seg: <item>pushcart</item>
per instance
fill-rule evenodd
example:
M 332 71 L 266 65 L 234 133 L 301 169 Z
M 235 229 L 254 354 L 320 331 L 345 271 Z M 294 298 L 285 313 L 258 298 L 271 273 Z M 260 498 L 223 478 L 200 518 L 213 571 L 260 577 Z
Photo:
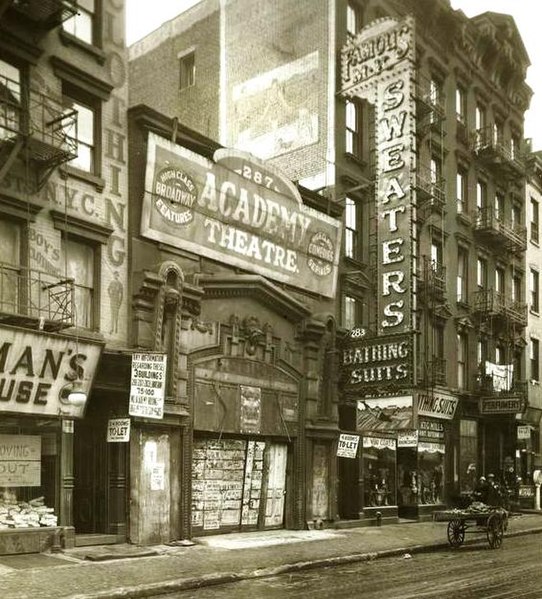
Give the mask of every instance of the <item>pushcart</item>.
M 490 548 L 495 549 L 502 547 L 503 536 L 508 526 L 508 511 L 501 507 L 488 507 L 485 509 L 475 509 L 471 508 L 446 510 L 434 512 L 433 517 L 436 522 L 448 522 L 447 531 L 447 538 L 450 545 L 455 548 L 459 547 L 463 544 L 466 533 L 485 533 Z

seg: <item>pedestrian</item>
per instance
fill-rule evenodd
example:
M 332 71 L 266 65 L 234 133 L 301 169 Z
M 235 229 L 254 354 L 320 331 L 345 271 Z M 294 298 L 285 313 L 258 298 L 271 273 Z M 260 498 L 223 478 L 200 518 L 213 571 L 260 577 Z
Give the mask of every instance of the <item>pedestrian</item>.
M 486 504 L 488 500 L 488 494 L 489 488 L 488 483 L 485 476 L 481 475 L 474 489 L 473 494 L 473 500 Z

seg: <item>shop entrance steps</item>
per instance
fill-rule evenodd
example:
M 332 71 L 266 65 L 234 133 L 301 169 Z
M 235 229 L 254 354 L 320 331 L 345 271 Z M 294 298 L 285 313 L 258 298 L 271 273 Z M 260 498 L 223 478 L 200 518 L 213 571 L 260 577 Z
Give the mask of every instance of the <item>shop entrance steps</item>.
M 112 534 L 92 533 L 84 533 L 80 534 L 75 534 L 75 547 L 81 547 L 97 545 L 103 545 L 114 544 L 118 542 L 117 536 Z

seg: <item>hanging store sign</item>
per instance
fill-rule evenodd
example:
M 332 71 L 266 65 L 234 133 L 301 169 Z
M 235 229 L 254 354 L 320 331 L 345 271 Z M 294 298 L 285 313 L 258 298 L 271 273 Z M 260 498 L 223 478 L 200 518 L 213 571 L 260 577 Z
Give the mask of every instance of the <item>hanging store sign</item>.
M 68 336 L 57 335 L 36 331 L 29 331 L 3 326 L 0 329 L 0 413 L 11 413 L 70 418 L 81 418 L 84 414 L 86 401 L 81 405 L 73 405 L 68 402 L 68 392 L 74 388 L 74 382 L 77 381 L 80 390 L 88 397 L 102 349 L 102 344 L 94 343 Z
M 520 440 L 525 440 L 525 439 L 529 440 L 531 437 L 531 428 L 528 424 L 524 426 L 518 426 L 517 429 L 517 439 Z
M 412 383 L 412 335 L 392 335 L 355 338 L 349 337 L 342 352 L 342 368 L 346 385 L 356 387 L 361 386 L 369 390 L 373 387 L 383 387 L 390 385 L 406 387 Z
M 131 374 L 131 384 L 129 402 L 129 415 L 157 419 L 163 419 L 163 414 L 166 384 L 167 355 L 160 353 L 136 353 L 132 355 Z
M 429 442 L 419 442 L 418 447 L 418 452 L 435 453 L 445 454 L 445 446 L 444 444 Z
M 444 440 L 444 425 L 441 421 L 425 420 L 419 419 L 418 425 L 419 427 L 419 435 L 426 440 Z
M 213 161 L 151 133 L 148 139 L 148 155 L 141 226 L 141 235 L 237 267 L 328 297 L 334 297 L 335 293 L 340 248 L 341 222 L 304 205 L 296 187 L 272 167 L 250 155 L 232 150 L 217 150 Z
M 484 398 L 481 398 L 479 402 L 479 409 L 481 414 L 512 414 L 521 413 L 524 408 L 524 399 L 520 397 L 509 397 L 497 398 L 488 397 Z
M 397 445 L 399 447 L 417 447 L 418 443 L 418 430 L 398 430 Z
M 41 487 L 41 436 L 17 435 L 12 435 L 0 434 L 0 487 Z
M 458 403 L 458 398 L 448 393 L 433 390 L 426 393 L 421 392 L 417 393 L 417 412 L 419 416 L 427 416 L 435 418 L 449 420 L 453 419 Z
M 396 450 L 396 440 L 388 438 L 368 437 L 363 437 L 363 448 L 388 449 L 394 451 Z
M 356 457 L 359 443 L 359 435 L 344 434 L 340 434 L 338 442 L 337 452 L 336 453 L 337 457 L 351 458 L 352 459 Z
M 414 265 L 413 249 L 415 241 L 415 196 L 412 183 L 416 161 L 415 108 L 413 84 L 415 72 L 414 35 L 414 21 L 410 18 L 399 21 L 392 18 L 379 19 L 361 30 L 359 34 L 342 48 L 342 93 L 345 97 L 365 99 L 374 105 L 376 129 L 375 201 L 377 214 L 377 240 L 378 252 L 377 273 L 378 284 L 377 307 L 377 330 L 379 334 L 405 332 L 412 328 L 413 289 L 412 285 Z
M 130 422 L 131 422 L 129 418 L 116 418 L 114 419 L 109 419 L 107 427 L 107 442 L 113 443 L 116 442 L 129 442 L 130 438 Z

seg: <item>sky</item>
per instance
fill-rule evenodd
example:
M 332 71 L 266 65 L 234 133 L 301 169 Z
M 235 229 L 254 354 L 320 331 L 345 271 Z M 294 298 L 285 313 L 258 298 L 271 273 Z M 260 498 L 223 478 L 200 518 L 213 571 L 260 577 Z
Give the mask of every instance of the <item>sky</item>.
M 451 0 L 451 4 L 454 9 L 461 9 L 467 16 L 471 17 L 486 11 L 501 12 L 513 16 L 529 56 L 531 64 L 527 72 L 527 81 L 534 92 L 530 108 L 525 117 L 525 137 L 533 139 L 533 150 L 542 150 L 542 46 L 541 42 L 542 2 L 538 0 Z M 184 10 L 195 4 L 197 0 L 153 0 L 149 2 L 141 0 L 126 0 L 126 8 L 127 44 L 132 44 Z

